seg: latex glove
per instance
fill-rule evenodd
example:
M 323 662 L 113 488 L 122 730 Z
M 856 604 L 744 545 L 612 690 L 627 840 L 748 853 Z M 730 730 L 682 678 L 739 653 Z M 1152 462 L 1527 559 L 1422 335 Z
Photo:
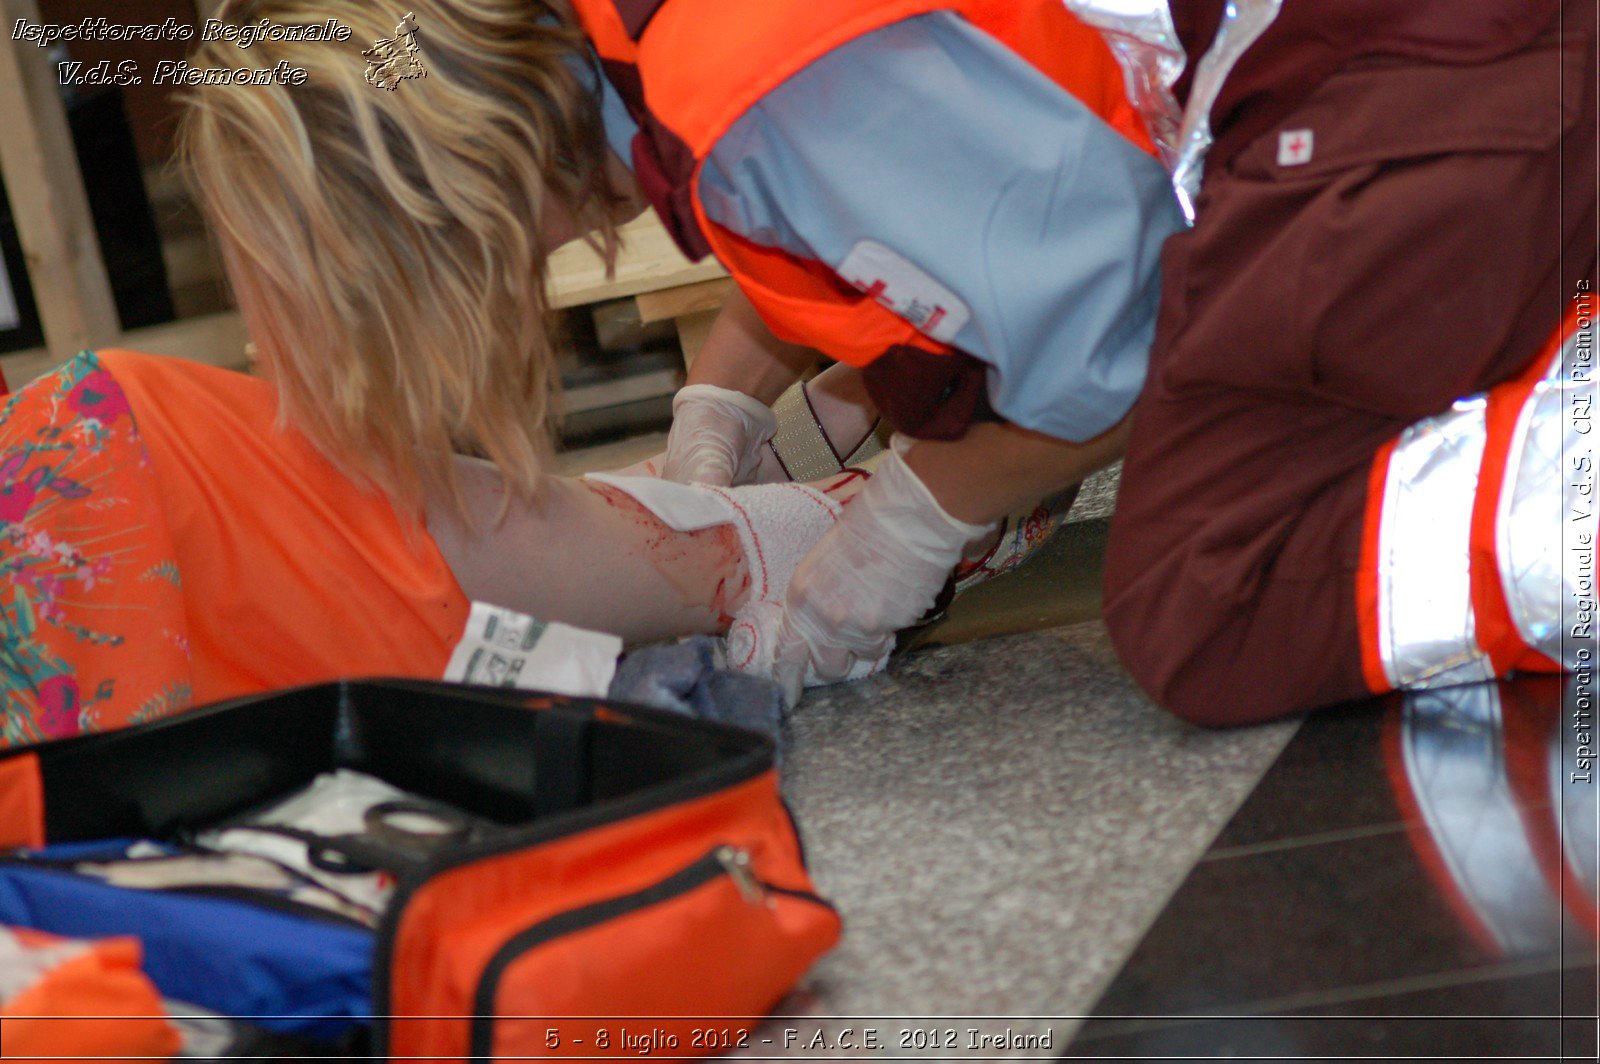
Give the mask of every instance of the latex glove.
M 700 483 L 724 487 L 747 482 L 755 476 L 760 459 L 760 449 L 776 432 L 776 418 L 770 407 L 742 393 L 712 385 L 689 385 L 677 391 L 672 406 L 673 416 L 662 473 L 663 478 L 682 483 Z
M 774 674 L 791 705 L 798 699 L 809 669 L 819 683 L 842 681 L 859 661 L 875 662 L 891 650 L 896 633 L 925 616 L 968 544 L 994 527 L 973 525 L 950 516 L 902 458 L 910 442 L 896 436 L 891 452 L 864 488 L 844 508 L 840 519 L 814 546 L 791 577 L 775 649 Z

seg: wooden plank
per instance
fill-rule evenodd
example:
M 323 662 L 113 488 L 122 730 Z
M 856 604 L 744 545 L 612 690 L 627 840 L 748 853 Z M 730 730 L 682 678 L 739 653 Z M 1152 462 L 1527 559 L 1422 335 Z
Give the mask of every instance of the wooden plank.
M 607 278 L 602 258 L 581 241 L 574 241 L 556 250 L 549 258 L 549 306 L 556 309 L 621 298 L 659 289 L 676 287 L 727 276 L 726 272 L 713 257 L 691 264 L 679 251 L 653 212 L 648 211 L 622 228 L 624 247 L 619 255 L 614 276 Z
M 248 362 L 243 349 L 248 337 L 238 313 L 228 312 L 143 328 L 125 334 L 112 343 L 87 346 L 116 347 L 181 358 L 231 369 L 246 369 Z M 61 362 L 52 349 L 35 348 L 0 356 L 0 366 L 10 387 L 16 389 L 49 371 Z
M 0 41 L 0 166 L 26 260 L 50 356 L 59 363 L 83 348 L 112 341 L 121 329 L 93 223 L 56 75 L 46 50 L 5 36 Z M 11 27 L 20 19 L 40 21 L 36 0 L 0 0 L 0 26 Z
M 675 370 L 663 369 L 564 390 L 562 401 L 563 412 L 570 415 L 644 400 L 671 396 L 682 385 L 682 374 Z
M 650 323 L 719 309 L 737 287 L 730 277 L 712 280 L 639 294 L 635 299 L 641 323 Z

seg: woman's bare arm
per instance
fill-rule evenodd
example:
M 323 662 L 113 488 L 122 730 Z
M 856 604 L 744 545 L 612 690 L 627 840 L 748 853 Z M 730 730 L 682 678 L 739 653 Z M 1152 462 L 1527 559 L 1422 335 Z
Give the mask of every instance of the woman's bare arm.
M 741 604 L 748 578 L 738 537 L 731 525 L 690 533 L 674 532 L 625 494 L 598 483 L 558 477 L 547 478 L 538 502 L 515 501 L 501 520 L 504 491 L 499 473 L 487 462 L 460 457 L 458 467 L 475 529 L 469 530 L 453 517 L 449 506 L 429 504 L 427 526 L 466 595 L 544 619 L 617 634 L 632 643 L 725 629 L 729 615 Z
M 537 617 L 619 635 L 632 644 L 703 632 L 723 632 L 749 593 L 749 576 L 738 534 L 730 524 L 685 534 L 671 529 L 627 494 L 600 483 L 560 477 L 547 478 L 538 502 L 515 502 L 501 520 L 504 497 L 500 476 L 491 464 L 476 459 L 458 458 L 458 469 L 476 530 L 467 530 L 443 503 L 429 503 L 427 527 L 467 596 Z M 815 486 L 842 501 L 859 488 L 859 478 L 847 475 Z

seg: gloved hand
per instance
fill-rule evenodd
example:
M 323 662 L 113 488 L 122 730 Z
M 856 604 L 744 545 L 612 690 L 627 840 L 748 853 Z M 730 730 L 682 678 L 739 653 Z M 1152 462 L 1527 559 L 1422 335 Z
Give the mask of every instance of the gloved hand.
M 747 482 L 756 474 L 761 448 L 776 432 L 776 418 L 770 407 L 742 393 L 712 385 L 688 385 L 677 392 L 672 405 L 673 416 L 662 473 L 663 478 L 682 483 L 700 483 L 723 487 Z
M 838 522 L 813 547 L 790 581 L 775 650 L 774 677 L 783 687 L 790 706 L 798 699 L 809 668 L 822 683 L 844 680 L 857 660 L 875 662 L 891 650 L 896 632 L 916 622 L 929 610 L 968 543 L 995 527 L 970 524 L 950 516 L 902 458 L 910 442 L 897 435 L 892 442 L 892 451 L 865 487 L 846 505 Z

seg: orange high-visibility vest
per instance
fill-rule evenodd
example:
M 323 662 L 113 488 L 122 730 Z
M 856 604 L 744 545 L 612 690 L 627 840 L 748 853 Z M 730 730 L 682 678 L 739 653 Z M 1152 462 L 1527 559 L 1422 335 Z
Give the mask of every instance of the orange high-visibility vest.
M 706 217 L 698 190 L 701 166 L 721 137 L 756 103 L 792 75 L 841 45 L 897 21 L 942 9 L 955 12 L 1014 51 L 1140 148 L 1155 153 L 1144 123 L 1128 100 L 1122 70 L 1100 35 L 1069 12 L 1060 0 L 574 0 L 574 6 L 607 74 L 641 130 L 633 145 L 635 177 L 685 254 L 694 260 L 715 253 L 779 339 L 817 348 L 833 359 L 866 369 L 875 398 L 899 429 L 918 436 L 957 437 L 985 407 L 984 364 L 932 338 L 840 277 L 826 264 L 754 244 Z

